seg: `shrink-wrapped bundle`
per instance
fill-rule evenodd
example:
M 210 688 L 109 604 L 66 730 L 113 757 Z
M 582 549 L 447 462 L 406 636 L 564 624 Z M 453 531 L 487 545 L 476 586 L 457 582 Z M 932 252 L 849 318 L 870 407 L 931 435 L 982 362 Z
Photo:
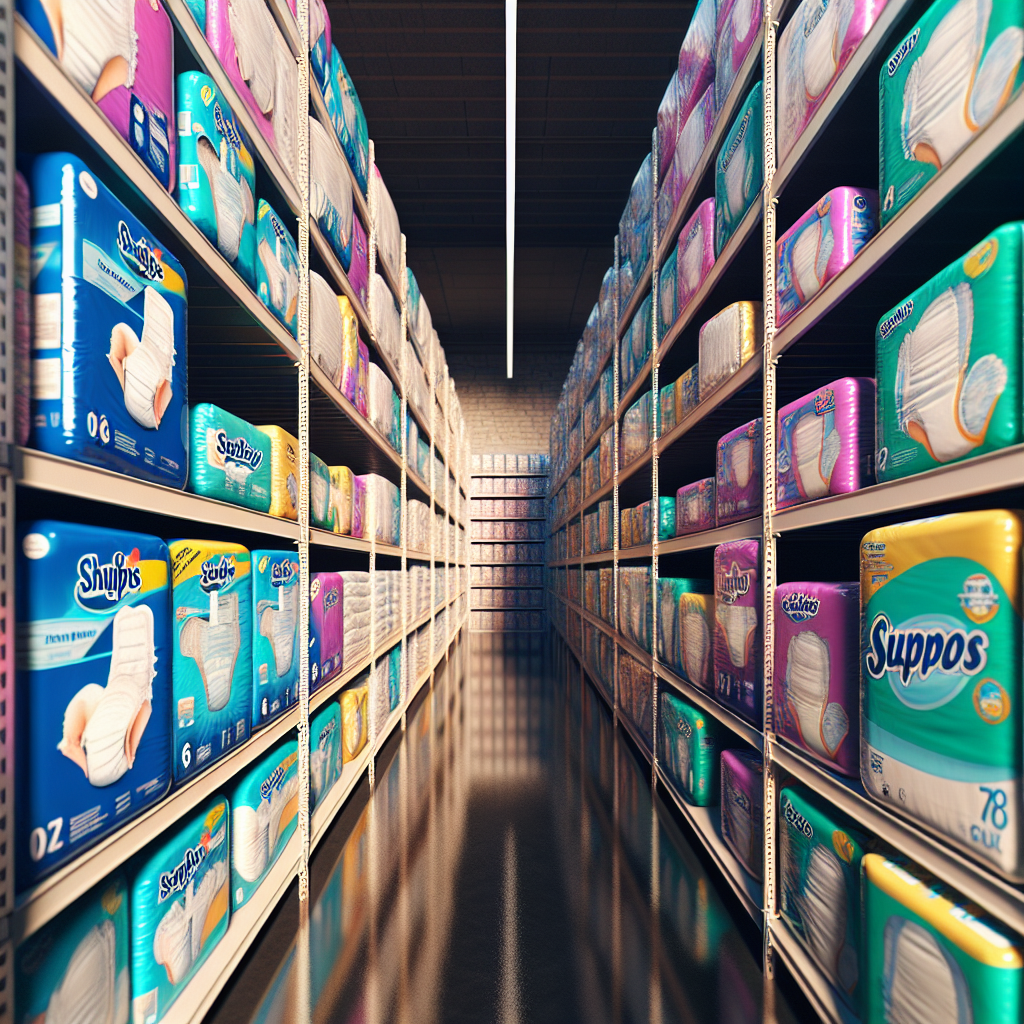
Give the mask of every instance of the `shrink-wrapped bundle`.
M 265 200 L 259 199 L 256 226 L 256 273 L 257 293 L 261 301 L 286 326 L 293 336 L 297 335 L 298 319 L 299 259 L 293 237 L 270 205 Z
M 681 231 L 678 239 L 677 256 L 677 316 L 682 314 L 710 272 L 715 262 L 715 198 L 710 198 L 701 203 Z
M 264 725 L 281 714 L 298 699 L 299 661 L 298 623 L 300 594 L 299 585 L 299 564 L 297 555 L 286 551 L 268 550 L 253 550 L 251 554 L 253 596 L 253 687 L 251 717 L 253 730 Z
M 315 271 L 310 270 L 310 354 L 336 388 L 340 388 L 342 379 L 342 341 L 346 326 L 343 320 L 342 304 L 332 288 L 324 278 Z M 346 297 L 343 302 L 349 303 Z
M 763 873 L 763 764 L 761 755 L 746 749 L 722 750 L 721 761 L 721 828 L 722 836 L 745 870 L 755 879 L 760 881 Z
M 699 335 L 699 356 L 698 361 L 701 398 L 705 397 L 739 370 L 743 364 L 753 357 L 760 347 L 763 330 L 762 306 L 760 302 L 741 301 L 731 304 L 709 320 L 701 327 Z
M 271 501 L 269 511 L 271 515 L 297 520 L 298 490 L 298 460 L 299 444 L 297 439 L 282 428 L 274 425 L 261 425 L 257 427 L 270 439 L 270 460 L 271 476 L 270 485 Z
M 350 534 L 352 529 L 353 483 L 353 475 L 350 469 L 344 466 L 329 467 L 330 481 L 330 500 L 332 508 L 332 524 L 334 532 L 345 535 Z
M 342 671 L 346 653 L 344 627 L 348 594 L 341 574 L 329 572 L 312 573 L 310 582 L 309 647 L 310 691 L 317 689 Z M 357 595 L 352 594 L 353 602 Z
M 676 522 L 677 536 L 713 529 L 716 524 L 716 515 L 715 478 L 711 477 L 684 486 L 678 489 L 676 497 Z
M 719 0 L 717 16 L 715 59 L 715 86 L 716 104 L 719 110 L 723 108 L 744 61 L 751 50 L 760 43 L 762 34 L 763 5 L 761 0 Z
M 318 120 L 309 116 L 310 213 L 346 271 L 351 261 L 353 206 L 351 179 L 335 144 Z
M 367 408 L 367 419 L 379 432 L 382 436 L 390 442 L 394 431 L 394 389 L 390 380 L 384 370 L 375 363 L 370 363 L 368 367 Z
M 401 316 L 391 292 L 384 280 L 379 274 L 374 274 L 370 287 L 370 316 L 378 349 L 390 358 L 395 365 L 400 364 L 402 341 Z
M 726 434 L 718 441 L 716 457 L 716 522 L 720 525 L 747 518 L 758 513 L 762 504 L 762 453 L 763 421 L 758 418 Z
M 698 163 L 711 136 L 716 120 L 716 109 L 713 85 L 709 85 L 686 119 L 671 157 L 671 162 L 659 186 L 656 209 L 659 238 L 663 237 L 675 209 L 692 179 Z
M 369 145 L 367 124 L 364 113 L 353 83 L 336 46 L 332 46 L 330 71 L 324 94 L 325 104 L 344 153 L 361 191 L 365 194 L 367 187 L 369 163 Z
M 271 503 L 272 476 L 271 471 L 271 443 L 269 437 L 255 426 L 209 403 L 202 403 L 189 410 L 189 489 L 196 493 L 263 512 L 269 511 Z
M 716 626 L 714 646 L 715 694 L 719 701 L 759 726 L 762 717 L 761 684 L 762 675 L 761 626 L 760 542 L 756 540 L 741 540 L 718 545 L 714 552 Z
M 657 739 L 659 760 L 675 787 L 687 802 L 700 807 L 706 807 L 719 803 L 720 751 L 725 731 L 718 722 L 700 709 L 667 690 L 661 690 Z
M 375 164 L 374 196 L 377 248 L 379 257 L 390 272 L 392 280 L 397 282 L 400 276 L 401 256 L 401 233 L 397 211 L 380 173 L 379 166 Z
M 724 139 L 716 161 L 715 176 L 715 253 L 719 256 L 750 208 L 758 200 L 764 179 L 763 168 L 763 86 L 759 81 L 751 91 Z

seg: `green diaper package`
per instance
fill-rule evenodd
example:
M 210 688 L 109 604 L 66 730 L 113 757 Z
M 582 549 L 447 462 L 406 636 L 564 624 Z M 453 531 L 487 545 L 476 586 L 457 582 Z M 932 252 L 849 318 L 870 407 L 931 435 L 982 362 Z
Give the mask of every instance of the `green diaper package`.
M 683 797 L 697 806 L 717 805 L 719 798 L 719 756 L 722 744 L 722 728 L 718 722 L 698 708 L 672 693 L 661 691 L 658 724 L 658 752 L 659 760 Z

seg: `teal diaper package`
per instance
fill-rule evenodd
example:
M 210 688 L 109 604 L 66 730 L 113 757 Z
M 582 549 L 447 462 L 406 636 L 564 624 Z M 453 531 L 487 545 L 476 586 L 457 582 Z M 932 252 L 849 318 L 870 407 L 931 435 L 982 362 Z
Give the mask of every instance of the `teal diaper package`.
M 192 407 L 189 414 L 190 432 L 188 488 L 195 493 L 267 513 L 271 503 L 271 444 L 268 436 L 250 423 L 209 403 L 202 403 Z
M 311 813 L 317 808 L 340 777 L 342 768 L 340 703 L 333 699 L 310 720 L 310 787 Z
M 276 550 L 253 550 L 250 556 L 252 588 L 252 692 L 251 725 L 254 730 L 268 723 L 296 703 L 298 696 L 299 662 L 299 561 L 296 553 Z
M 335 511 L 330 500 L 330 472 L 325 463 L 314 454 L 310 452 L 309 478 L 310 496 L 310 502 L 309 506 L 312 525 L 333 531 L 333 526 Z
M 250 899 L 284 850 L 288 841 L 296 830 L 299 798 L 298 748 L 296 739 L 287 739 L 275 747 L 246 772 L 238 778 L 231 792 L 231 873 L 232 911 L 236 911 Z
M 230 913 L 229 808 L 227 800 L 218 796 L 191 818 L 174 824 L 143 856 L 135 870 L 130 887 L 132 1021 L 157 1024 L 228 929 Z
M 879 482 L 917 473 L 1024 441 L 1022 406 L 1022 282 L 1024 275 L 1024 222 L 1004 224 L 881 318 L 876 330 L 876 467 Z
M 658 722 L 658 758 L 680 793 L 688 802 L 702 807 L 717 804 L 719 800 L 719 760 L 723 736 L 723 730 L 719 723 L 698 708 L 667 690 L 661 692 Z
M 1024 879 L 1024 850 L 1022 846 L 1022 669 L 1021 570 L 1024 523 L 1021 513 L 1001 510 L 960 513 L 880 528 L 866 534 L 861 545 L 861 778 L 868 795 L 891 810 L 912 817 L 963 851 L 1014 881 Z
M 105 1024 L 129 1024 L 130 1005 L 128 895 L 124 879 L 115 873 L 19 945 L 15 956 L 16 968 L 14 1021 L 19 1022 L 101 1022 Z
M 291 233 L 271 206 L 264 199 L 260 199 L 257 208 L 256 233 L 256 279 L 257 293 L 261 301 L 280 320 L 293 336 L 297 336 L 298 320 L 299 262 L 296 244 Z

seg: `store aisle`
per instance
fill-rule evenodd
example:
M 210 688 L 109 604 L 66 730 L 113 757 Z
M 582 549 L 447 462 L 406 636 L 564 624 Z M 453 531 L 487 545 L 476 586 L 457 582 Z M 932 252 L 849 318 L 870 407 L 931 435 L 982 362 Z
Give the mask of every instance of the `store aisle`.
M 368 786 L 358 791 L 312 860 L 310 918 L 300 922 L 297 899 L 286 900 L 210 1018 L 219 1024 L 289 1022 L 407 1022 L 416 1024 L 687 1021 L 696 1024 L 752 1024 L 763 1019 L 759 934 L 687 841 L 671 810 L 651 796 L 646 769 L 613 728 L 608 709 L 593 690 L 553 679 L 547 670 L 549 637 L 475 634 L 456 653 L 378 763 L 372 798 Z M 779 1020 L 804 1019 L 776 1006 Z

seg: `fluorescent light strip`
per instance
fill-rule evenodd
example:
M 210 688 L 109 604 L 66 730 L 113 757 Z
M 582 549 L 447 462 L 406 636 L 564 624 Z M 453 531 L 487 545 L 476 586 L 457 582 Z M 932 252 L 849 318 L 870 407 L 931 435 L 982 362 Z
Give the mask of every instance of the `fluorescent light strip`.
M 514 268 L 515 238 L 515 177 L 516 155 L 516 75 L 517 43 L 517 0 L 505 0 L 506 41 L 505 72 L 506 164 L 506 344 L 507 378 L 511 379 L 513 375 Z

